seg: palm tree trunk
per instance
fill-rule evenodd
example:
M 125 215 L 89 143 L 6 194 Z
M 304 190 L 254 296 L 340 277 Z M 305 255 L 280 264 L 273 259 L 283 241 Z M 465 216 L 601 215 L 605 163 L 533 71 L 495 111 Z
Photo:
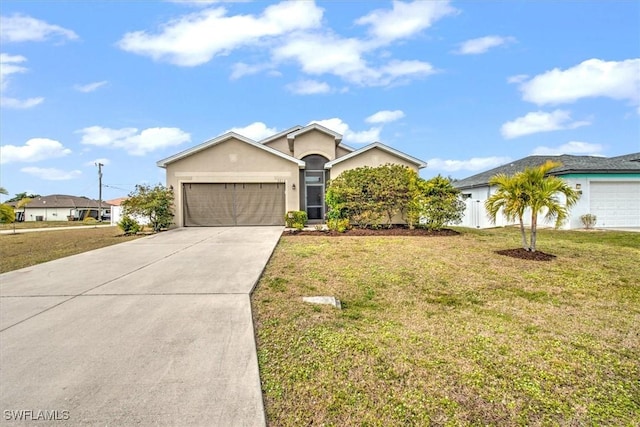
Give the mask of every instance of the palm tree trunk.
M 528 249 L 532 252 L 535 252 L 536 250 L 537 227 L 537 210 L 535 213 L 532 209 L 532 217 L 531 230 L 530 249 Z
M 522 216 L 519 216 L 519 222 L 522 240 L 522 242 L 523 248 L 528 250 L 528 246 L 526 233 Z

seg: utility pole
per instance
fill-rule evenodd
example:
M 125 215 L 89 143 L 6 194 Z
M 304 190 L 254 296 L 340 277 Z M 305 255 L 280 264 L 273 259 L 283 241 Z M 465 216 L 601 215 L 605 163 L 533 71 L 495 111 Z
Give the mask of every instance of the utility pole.
M 99 188 L 99 203 L 98 218 L 98 222 L 102 222 L 102 170 L 102 166 L 104 166 L 104 164 L 98 162 L 96 164 L 98 168 Z

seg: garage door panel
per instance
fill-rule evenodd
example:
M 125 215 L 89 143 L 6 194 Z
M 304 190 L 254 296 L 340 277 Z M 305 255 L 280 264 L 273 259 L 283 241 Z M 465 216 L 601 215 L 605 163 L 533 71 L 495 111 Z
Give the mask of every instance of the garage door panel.
M 604 227 L 640 227 L 640 182 L 590 182 L 590 213 L 596 215 L 597 219 L 597 226 Z
M 254 225 L 284 225 L 285 202 L 284 184 L 268 183 L 191 183 L 183 185 L 185 226 L 215 226 Z
M 236 219 L 237 225 L 282 225 L 284 220 L 284 184 L 264 184 L 249 183 L 245 184 L 236 184 Z
M 183 188 L 184 202 L 184 210 L 185 226 L 202 226 L 215 225 L 219 226 L 234 225 L 233 208 L 233 188 L 229 188 L 227 184 L 184 184 Z

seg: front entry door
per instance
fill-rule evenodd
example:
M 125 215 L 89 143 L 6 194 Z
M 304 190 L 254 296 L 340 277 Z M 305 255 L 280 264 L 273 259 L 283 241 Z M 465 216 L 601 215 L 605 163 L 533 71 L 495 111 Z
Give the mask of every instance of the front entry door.
M 324 220 L 324 196 L 325 190 L 324 175 L 324 171 L 305 171 L 305 177 L 306 209 L 309 220 Z

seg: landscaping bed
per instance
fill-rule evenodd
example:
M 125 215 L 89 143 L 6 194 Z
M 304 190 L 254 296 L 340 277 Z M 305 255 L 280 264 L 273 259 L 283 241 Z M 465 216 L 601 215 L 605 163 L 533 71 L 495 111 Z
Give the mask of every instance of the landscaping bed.
M 343 232 L 339 232 L 334 230 L 293 230 L 289 229 L 284 232 L 285 235 L 311 236 L 330 236 L 334 237 L 339 236 L 454 236 L 459 234 L 459 232 L 451 229 L 431 230 L 420 228 L 409 229 L 408 227 L 396 226 L 390 227 L 383 227 L 374 229 L 366 228 L 352 228 Z

